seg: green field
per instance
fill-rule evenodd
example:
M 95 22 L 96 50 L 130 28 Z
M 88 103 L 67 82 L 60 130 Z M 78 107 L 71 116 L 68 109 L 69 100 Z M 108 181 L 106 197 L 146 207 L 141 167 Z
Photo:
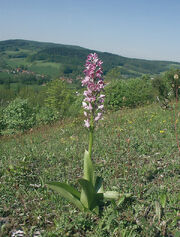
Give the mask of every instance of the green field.
M 28 70 L 36 73 L 37 74 L 42 74 L 50 76 L 54 78 L 58 77 L 60 73 L 61 64 L 60 63 L 56 63 L 43 61 L 36 61 L 32 63 L 23 58 L 13 58 L 11 59 L 6 59 L 6 63 L 12 68 L 14 68 L 14 69 L 19 67 L 26 66 Z M 8 73 L 4 72 L 0 72 L 0 76 L 2 77 L 4 75 Z M 12 77 L 15 75 L 11 74 L 10 73 L 10 77 Z
M 95 134 L 93 157 L 96 173 L 104 177 L 105 189 L 117 191 L 121 193 L 132 193 L 132 196 L 123 203 L 116 207 L 107 202 L 101 216 L 81 213 L 56 193 L 46 188 L 46 181 L 68 181 L 77 187 L 76 179 L 82 176 L 83 158 L 84 151 L 88 146 L 88 134 L 83 125 L 83 118 L 71 120 L 67 119 L 50 126 L 35 128 L 27 133 L 14 136 L 5 136 L 1 138 L 0 145 L 0 181 L 0 221 L 2 237 L 9 236 L 10 231 L 21 229 L 30 237 L 37 229 L 45 236 L 94 236 L 98 237 L 113 236 L 124 237 L 145 236 L 178 236 L 180 216 L 179 217 L 180 186 L 178 182 L 180 166 L 177 144 L 174 127 L 174 113 L 170 110 L 163 110 L 158 105 L 154 104 L 149 106 L 133 109 L 128 109 L 106 114 L 104 120 L 100 122 Z M 180 138 L 180 126 L 176 120 L 177 126 L 178 138 Z
M 121 78 L 135 78 L 142 75 L 147 74 L 153 75 L 162 73 L 172 68 L 180 68 L 180 64 L 176 62 L 164 61 L 143 60 L 143 59 L 128 58 L 118 55 L 105 52 L 100 52 L 93 50 L 88 49 L 77 46 L 58 44 L 38 42 L 34 41 L 22 40 L 9 40 L 5 41 L 0 41 L 0 69 L 4 69 L 8 68 L 15 69 L 15 68 L 25 66 L 27 69 L 39 74 L 44 74 L 49 76 L 53 78 L 56 78 L 60 76 L 64 76 L 75 79 L 78 76 L 82 76 L 83 66 L 87 56 L 89 53 L 96 52 L 103 61 L 103 68 L 105 74 L 114 68 L 121 68 Z M 111 78 L 114 79 L 120 79 L 118 78 Z
M 42 61 L 38 61 L 34 63 L 29 66 L 29 70 L 30 70 L 36 73 L 43 74 L 50 76 L 55 77 L 55 78 L 59 76 L 60 72 L 61 64 L 59 63 L 48 62 Z

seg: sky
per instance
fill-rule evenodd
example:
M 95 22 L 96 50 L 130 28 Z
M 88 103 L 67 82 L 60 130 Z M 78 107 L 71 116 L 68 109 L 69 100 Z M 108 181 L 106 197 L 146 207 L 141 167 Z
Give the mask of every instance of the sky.
M 113 53 L 126 57 L 159 60 L 180 61 L 180 0 L 0 0 L 0 40 L 17 39 L 22 39 L 65 44 L 76 45 L 94 50 Z

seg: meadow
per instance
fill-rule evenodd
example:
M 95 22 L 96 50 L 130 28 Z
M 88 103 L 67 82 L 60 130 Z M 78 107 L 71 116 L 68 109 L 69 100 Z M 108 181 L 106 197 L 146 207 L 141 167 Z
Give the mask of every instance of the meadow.
M 86 77 L 81 81 L 85 57 L 91 51 L 80 47 L 20 40 L 0 41 L 1 58 L 0 63 L 0 170 L 0 236 L 19 237 L 18 233 L 25 237 L 50 236 L 104 237 L 108 236 L 127 237 L 176 237 L 180 236 L 180 210 L 179 206 L 180 196 L 179 174 L 180 166 L 179 157 L 180 147 L 179 143 L 180 135 L 180 103 L 178 106 L 178 98 L 180 94 L 180 76 L 179 63 L 130 59 L 107 53 L 99 53 L 104 63 L 102 72 L 101 61 L 96 61 L 96 69 L 89 67 L 90 59 L 87 59 L 84 73 Z M 79 183 L 82 187 L 82 196 L 76 197 L 80 203 L 83 213 L 51 189 L 52 180 L 72 184 L 76 189 L 80 190 Z M 99 202 L 100 198 L 107 196 L 100 189 L 100 178 L 95 185 L 91 162 L 92 157 L 96 175 L 103 178 L 104 190 L 110 190 L 117 194 L 119 200 Z M 93 137 L 94 132 L 93 152 L 91 157 L 92 138 L 88 145 L 88 137 Z M 88 149 L 89 155 L 83 160 L 84 149 Z M 94 131 L 94 126 L 101 117 L 104 110 L 103 120 L 99 122 Z M 84 127 L 83 108 L 86 116 L 86 125 L 88 129 Z M 66 189 L 71 195 L 73 191 L 66 184 Z M 81 83 L 87 87 L 84 96 Z M 92 58 L 97 59 L 96 53 L 88 55 Z M 87 173 L 83 168 L 87 162 Z M 100 76 L 104 72 L 104 81 Z M 98 80 L 92 77 L 95 73 Z
M 83 126 L 83 116 L 72 119 L 68 118 L 56 122 L 52 125 L 45 125 L 33 128 L 27 132 L 9 136 L 3 136 L 0 141 L 0 214 L 0 223 L 1 237 L 10 236 L 13 230 L 23 230 L 26 236 L 34 236 L 35 232 L 42 236 L 90 236 L 103 237 L 108 236 L 129 237 L 142 236 L 147 237 L 152 236 L 180 236 L 180 210 L 179 206 L 180 196 L 179 174 L 180 166 L 177 139 L 180 138 L 179 113 L 175 121 L 175 116 L 172 103 L 170 109 L 162 109 L 158 104 L 154 103 L 143 107 L 131 109 L 123 109 L 116 111 L 107 111 L 103 121 L 99 122 L 95 132 L 95 138 L 92 157 L 95 165 L 96 174 L 101 175 L 104 179 L 105 188 L 123 193 L 131 193 L 130 197 L 120 201 L 114 206 L 106 202 L 99 216 L 80 212 L 72 205 L 56 193 L 46 187 L 46 182 L 55 181 L 68 182 L 77 187 L 76 179 L 82 177 L 83 159 L 82 155 L 88 146 L 88 132 Z M 176 140 L 175 123 L 179 134 Z

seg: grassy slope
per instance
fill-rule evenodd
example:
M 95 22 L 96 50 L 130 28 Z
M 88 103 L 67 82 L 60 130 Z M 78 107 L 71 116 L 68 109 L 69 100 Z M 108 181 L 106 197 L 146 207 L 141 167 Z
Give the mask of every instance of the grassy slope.
M 82 125 L 83 119 L 58 123 L 53 126 L 39 128 L 26 134 L 10 138 L 6 137 L 2 138 L 0 144 L 0 164 L 1 168 L 0 173 L 1 184 L 0 189 L 0 217 L 8 217 L 7 224 L 3 229 L 3 236 L 8 236 L 8 232 L 13 228 L 21 228 L 28 234 L 35 229 L 44 230 L 44 236 L 95 236 L 99 237 L 110 236 L 167 236 L 174 235 L 178 228 L 178 215 L 179 186 L 178 182 L 179 168 L 179 156 L 172 122 L 172 114 L 170 110 L 163 111 L 156 104 L 147 107 L 120 111 L 106 115 L 104 121 L 101 121 L 97 130 L 94 145 L 93 159 L 96 164 L 96 172 L 104 177 L 105 189 L 128 193 L 132 193 L 133 197 L 115 210 L 108 203 L 101 218 L 81 213 L 51 190 L 47 190 L 43 183 L 52 180 L 67 181 L 77 186 L 76 179 L 82 176 L 83 154 L 88 145 L 87 141 L 88 135 Z M 168 198 L 165 206 L 158 215 L 158 204 L 161 205 L 164 197 Z

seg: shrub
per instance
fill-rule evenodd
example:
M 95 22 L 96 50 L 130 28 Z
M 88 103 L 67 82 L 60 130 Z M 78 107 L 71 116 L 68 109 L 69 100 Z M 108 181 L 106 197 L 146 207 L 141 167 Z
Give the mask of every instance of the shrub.
M 80 113 L 81 115 L 83 110 L 82 108 L 83 94 L 77 93 L 76 98 L 73 103 L 69 106 L 68 112 L 68 116 L 75 117 L 79 115 Z
M 2 132 L 5 127 L 5 125 L 3 119 L 3 110 L 4 109 L 0 108 L 0 136 Z
M 168 77 L 161 77 L 160 76 L 156 77 L 155 79 L 153 79 L 152 83 L 153 87 L 157 90 L 157 94 L 160 98 L 164 99 L 162 98 L 168 98 L 169 96 L 169 92 L 171 91 L 171 87 L 170 83 L 171 84 L 167 78 Z
M 39 124 L 47 124 L 51 123 L 55 121 L 59 118 L 59 113 L 55 110 L 51 109 L 53 108 L 45 107 L 46 106 L 42 107 L 38 110 L 40 111 L 36 114 L 36 123 Z
M 106 92 L 106 107 L 109 109 L 118 109 L 122 107 L 131 107 L 131 108 L 148 103 L 153 101 L 154 97 L 153 87 L 152 86 L 150 81 L 145 81 L 141 79 L 132 79 L 128 80 L 123 80 L 115 81 L 111 83 L 105 88 Z
M 47 97 L 45 100 L 47 108 L 48 107 L 59 112 L 61 116 L 64 116 L 68 112 L 69 106 L 73 103 L 74 99 L 74 97 L 71 89 L 68 88 L 65 82 L 61 81 L 63 80 L 55 79 L 57 80 L 54 80 L 47 85 Z
M 9 104 L 4 110 L 3 119 L 5 125 L 7 129 L 17 130 L 21 130 L 23 131 L 32 127 L 35 123 L 35 115 L 33 110 L 31 106 L 29 105 L 28 100 L 17 98 Z

